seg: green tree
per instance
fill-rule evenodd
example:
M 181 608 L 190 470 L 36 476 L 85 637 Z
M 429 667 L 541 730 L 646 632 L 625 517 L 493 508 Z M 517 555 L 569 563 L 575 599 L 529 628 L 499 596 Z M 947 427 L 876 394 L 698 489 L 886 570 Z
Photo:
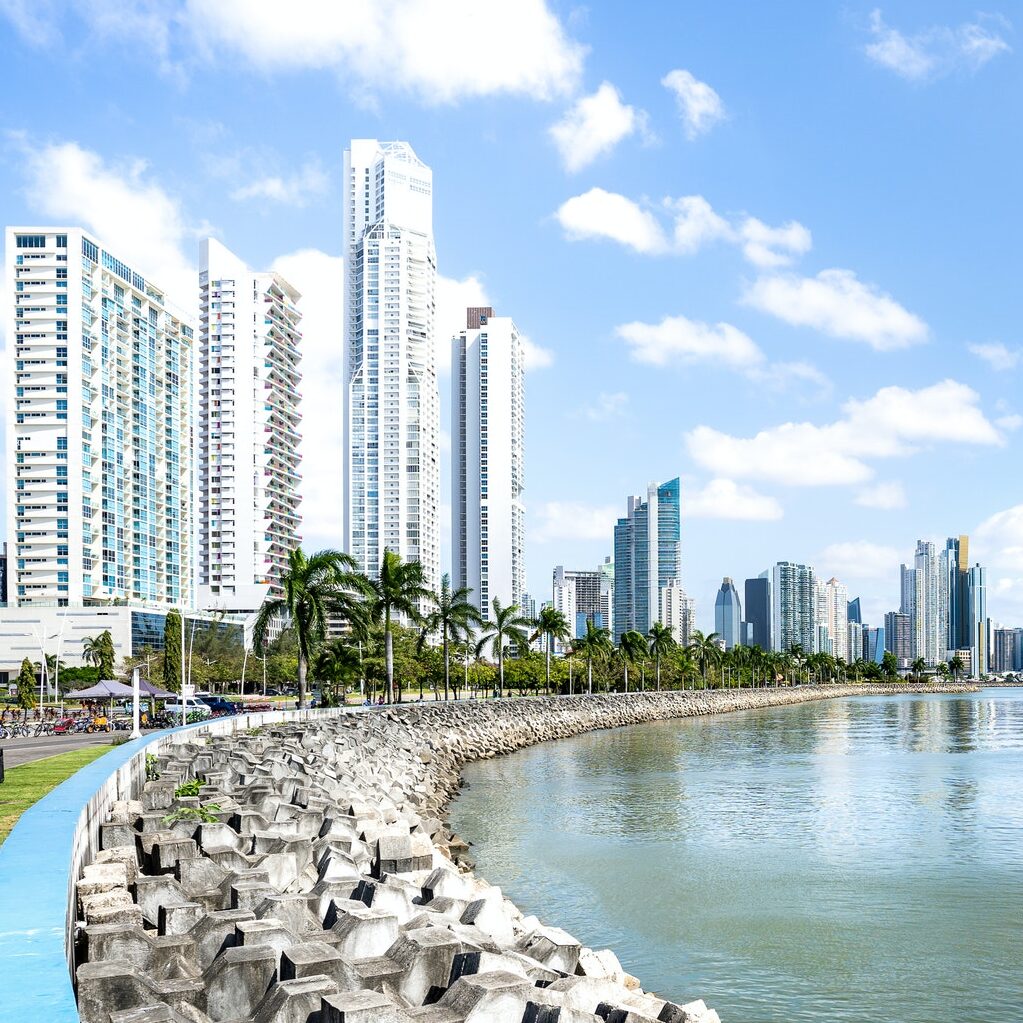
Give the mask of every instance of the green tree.
M 411 625 L 421 627 L 424 621 L 421 606 L 437 600 L 436 596 L 426 587 L 423 567 L 419 561 L 404 562 L 398 553 L 385 548 L 378 578 L 369 582 L 370 594 L 370 611 L 373 621 L 384 624 L 384 636 L 387 695 L 388 702 L 394 702 L 394 690 L 393 619 L 398 616 L 405 618 Z
M 955 654 L 948 662 L 948 668 L 954 682 L 958 683 L 960 678 L 965 671 L 965 665 L 963 659 L 959 654 Z
M 893 681 L 898 678 L 898 661 L 895 655 L 892 651 L 885 651 L 881 663 L 881 671 L 886 680 Z
M 492 601 L 492 617 L 483 623 L 481 636 L 477 644 L 477 657 L 489 646 L 493 657 L 498 661 L 498 678 L 500 689 L 504 689 L 504 675 L 505 647 L 514 643 L 521 652 L 528 648 L 528 631 L 532 623 L 520 614 L 518 606 L 514 604 L 503 607 L 496 596 Z
M 281 581 L 283 596 L 266 598 L 258 613 L 253 630 L 254 648 L 263 655 L 272 625 L 288 622 L 295 635 L 298 649 L 297 669 L 300 707 L 307 707 L 307 675 L 314 647 L 325 637 L 327 614 L 333 612 L 350 619 L 358 619 L 359 597 L 368 590 L 368 581 L 356 569 L 356 562 L 348 555 L 328 548 L 307 556 L 300 547 L 289 552 L 287 568 Z
M 591 621 L 587 620 L 585 635 L 576 639 L 573 643 L 572 652 L 585 656 L 587 664 L 588 691 L 591 695 L 593 691 L 593 671 L 594 663 L 602 664 L 607 662 L 613 653 L 614 648 L 609 634 L 606 629 L 596 627 Z
M 671 630 L 660 622 L 655 622 L 646 635 L 649 642 L 649 653 L 655 660 L 656 688 L 659 692 L 661 688 L 661 661 L 676 645 Z
M 914 680 L 918 682 L 922 680 L 926 669 L 926 660 L 922 657 L 918 657 L 912 662 L 911 671 L 914 676 Z
M 629 666 L 637 664 L 647 653 L 646 641 L 643 635 L 636 630 L 628 630 L 621 635 L 619 643 L 619 656 L 622 662 L 625 693 L 629 692 L 629 683 L 628 672 Z
M 166 615 L 164 626 L 163 687 L 169 691 L 180 692 L 182 683 L 182 614 L 176 609 L 172 609 Z
M 17 682 L 17 694 L 18 706 L 23 710 L 23 717 L 27 715 L 28 711 L 36 707 L 37 703 L 35 688 L 36 684 L 36 675 L 31 661 L 26 657 L 22 662 Z
M 550 605 L 542 608 L 539 614 L 533 623 L 535 629 L 531 641 L 541 637 L 545 638 L 545 687 L 549 694 L 551 690 L 551 659 L 553 644 L 557 642 L 565 642 L 571 638 L 571 634 L 568 621 L 563 612 Z
M 362 670 L 362 660 L 359 652 L 343 639 L 336 639 L 321 647 L 316 657 L 313 667 L 313 677 L 320 682 L 325 704 L 329 706 L 344 702 L 343 697 L 345 687 L 358 683 Z
M 100 660 L 98 666 L 101 679 L 114 679 L 115 651 L 112 636 L 110 630 L 105 630 L 98 638 L 100 642 Z
M 435 606 L 424 620 L 420 640 L 420 651 L 430 635 L 440 635 L 443 653 L 444 673 L 444 700 L 448 701 L 450 685 L 450 643 L 468 640 L 474 628 L 482 625 L 482 618 L 478 610 L 469 600 L 472 590 L 466 586 L 452 590 L 449 574 L 445 573 L 441 580 L 441 589 L 435 597 Z
M 103 651 L 104 643 L 102 633 L 92 637 L 86 637 L 82 642 L 82 660 L 88 664 L 99 667 L 103 659 Z
M 701 673 L 706 688 L 708 669 L 711 665 L 719 663 L 721 656 L 721 651 L 717 641 L 719 637 L 717 633 L 706 634 L 699 630 L 693 630 L 688 648 Z

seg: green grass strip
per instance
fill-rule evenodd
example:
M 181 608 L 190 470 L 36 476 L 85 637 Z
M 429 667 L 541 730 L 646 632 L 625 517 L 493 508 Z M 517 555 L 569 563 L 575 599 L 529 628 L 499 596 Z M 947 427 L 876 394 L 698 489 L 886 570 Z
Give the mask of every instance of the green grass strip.
M 103 744 L 84 747 L 11 768 L 6 771 L 5 780 L 0 786 L 0 845 L 4 841 L 23 813 L 32 805 L 77 771 L 110 750 L 110 745 Z

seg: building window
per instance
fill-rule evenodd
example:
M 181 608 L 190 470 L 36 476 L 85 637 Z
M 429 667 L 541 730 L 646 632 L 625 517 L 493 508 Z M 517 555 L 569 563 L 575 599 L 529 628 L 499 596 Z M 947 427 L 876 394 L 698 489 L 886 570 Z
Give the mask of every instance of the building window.
M 46 239 L 45 235 L 16 235 L 16 247 L 21 248 L 45 248 L 46 244 Z

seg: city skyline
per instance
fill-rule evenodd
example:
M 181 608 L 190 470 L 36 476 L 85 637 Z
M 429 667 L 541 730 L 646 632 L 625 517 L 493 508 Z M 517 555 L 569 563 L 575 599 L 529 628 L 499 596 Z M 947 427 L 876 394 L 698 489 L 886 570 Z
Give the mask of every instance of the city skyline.
M 835 6 L 808 11 L 807 35 L 783 41 L 798 72 L 753 47 L 764 11 L 737 34 L 710 10 L 699 13 L 638 11 L 628 28 L 600 9 L 579 21 L 540 5 L 547 17 L 531 22 L 540 45 L 527 69 L 493 68 L 488 85 L 478 65 L 446 60 L 444 75 L 405 70 L 396 82 L 364 65 L 340 85 L 314 66 L 301 77 L 249 49 L 259 25 L 214 26 L 224 50 L 247 52 L 268 77 L 228 75 L 205 55 L 184 59 L 179 25 L 162 34 L 164 52 L 136 84 L 156 115 L 111 143 L 107 120 L 131 111 L 78 109 L 74 97 L 85 66 L 67 41 L 92 32 L 88 74 L 115 97 L 114 79 L 133 58 L 116 34 L 103 34 L 76 9 L 62 26 L 47 25 L 42 6 L 34 22 L 2 23 L 11 76 L 48 68 L 47 87 L 4 116 L 6 223 L 81 224 L 129 262 L 145 265 L 170 294 L 182 280 L 194 291 L 196 237 L 205 226 L 250 266 L 276 269 L 302 293 L 309 361 L 303 365 L 303 407 L 316 407 L 317 444 L 302 447 L 306 546 L 339 545 L 340 480 L 329 480 L 321 450 L 341 437 L 331 418 L 339 391 L 341 151 L 351 137 L 405 138 L 434 170 L 438 271 L 438 352 L 469 305 L 511 310 L 525 336 L 530 398 L 526 589 L 543 594 L 553 565 L 596 566 L 607 552 L 622 496 L 646 480 L 682 475 L 684 583 L 705 629 L 722 574 L 744 580 L 784 557 L 840 579 L 863 601 L 863 620 L 874 625 L 899 604 L 898 567 L 921 537 L 940 546 L 953 531 L 968 533 L 987 571 L 988 614 L 1008 624 L 1023 620 L 1022 510 L 1005 464 L 1018 454 L 1018 314 L 1002 236 L 972 226 L 1010 221 L 1012 141 L 985 136 L 991 169 L 986 186 L 943 206 L 949 235 L 936 235 L 929 210 L 968 169 L 968 149 L 955 141 L 981 109 L 995 119 L 1019 75 L 1017 59 L 1006 48 L 978 67 L 963 63 L 913 81 L 867 52 L 874 39 L 866 8 L 843 17 Z M 973 11 L 913 5 L 888 15 L 891 31 L 912 42 L 933 23 L 966 24 Z M 308 106 L 270 147 L 231 108 L 243 100 L 269 102 L 268 112 Z M 797 72 L 820 78 L 798 125 L 770 105 Z M 543 437 L 574 435 L 599 451 L 598 471 L 543 444 Z M 912 153 L 875 188 L 878 149 L 915 143 L 927 154 L 926 168 Z M 845 302 L 838 320 L 797 319 L 805 296 Z M 599 202 L 620 213 L 616 238 L 595 238 L 592 218 Z M 628 52 L 653 39 L 643 71 L 614 62 L 612 40 Z M 448 569 L 446 480 L 440 480 L 440 566 Z M 861 103 L 843 103 L 842 133 L 827 135 L 825 114 L 853 92 Z M 46 100 L 60 92 L 76 117 L 56 119 Z M 222 90 L 223 104 L 211 115 L 201 96 L 206 88 Z M 441 365 L 441 423 L 447 423 L 449 376 Z M 951 247 L 972 253 L 971 264 L 939 260 Z M 448 137 L 464 138 L 464 150 L 447 152 Z M 618 131 L 594 142 L 594 124 Z M 525 176 L 512 182 L 503 166 L 513 163 Z M 821 139 L 841 148 L 840 166 Z M 761 99 L 758 80 L 777 79 Z

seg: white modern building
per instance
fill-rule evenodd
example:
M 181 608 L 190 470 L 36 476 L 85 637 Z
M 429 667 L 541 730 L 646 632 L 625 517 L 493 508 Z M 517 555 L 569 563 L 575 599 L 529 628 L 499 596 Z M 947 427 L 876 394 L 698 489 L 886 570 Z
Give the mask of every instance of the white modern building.
M 343 527 L 344 545 L 363 571 L 376 577 L 385 548 L 423 564 L 426 585 L 435 590 L 439 584 L 439 396 L 437 382 L 435 327 L 436 262 L 432 223 L 432 172 L 405 142 L 383 142 L 354 139 L 344 155 L 343 255 L 344 259 Z
M 817 601 L 814 569 L 810 566 L 787 562 L 778 562 L 772 569 L 771 591 L 772 607 L 772 640 L 775 651 L 787 653 L 793 646 L 799 646 L 805 654 L 813 653 L 818 641 L 816 626 L 817 612 Z
M 917 541 L 912 570 L 903 565 L 901 573 L 903 597 L 902 611 L 912 617 L 912 657 L 923 658 L 929 667 L 946 659 L 948 624 L 948 604 L 946 574 L 934 543 L 927 541 Z
M 510 317 L 496 316 L 491 308 L 468 308 L 466 329 L 452 340 L 452 424 L 452 527 L 451 542 L 454 586 L 470 588 L 472 601 L 487 621 L 491 617 L 493 598 L 498 598 L 504 607 L 518 602 L 525 589 L 524 552 L 524 377 L 523 348 L 519 333 Z
M 215 238 L 201 244 L 198 400 L 195 440 L 197 467 L 197 608 L 241 612 L 258 610 L 266 595 L 279 596 L 289 552 L 300 544 L 300 331 L 299 292 L 282 277 L 274 272 L 255 272 Z
M 553 575 L 553 583 L 552 606 L 563 615 L 568 625 L 569 632 L 571 637 L 576 637 L 576 626 L 578 610 L 576 582 L 574 574 L 565 570 L 563 566 L 556 566 Z M 571 640 L 555 640 L 555 652 L 564 653 L 568 651 L 571 645 Z
M 818 635 L 826 644 L 819 643 L 818 652 L 825 652 L 849 662 L 848 597 L 848 587 L 833 577 L 825 582 L 818 580 L 816 584 L 817 594 L 817 625 Z
M 122 601 L 159 608 L 192 604 L 192 464 L 191 460 L 193 326 L 141 267 L 128 265 L 91 233 L 77 227 L 8 227 L 5 238 L 7 307 L 4 311 L 8 361 L 6 472 L 9 601 L 21 607 L 77 607 Z
M 676 643 L 682 646 L 688 646 L 696 627 L 695 620 L 695 601 L 685 593 L 679 581 L 673 580 L 659 590 L 659 621 L 670 630 Z

